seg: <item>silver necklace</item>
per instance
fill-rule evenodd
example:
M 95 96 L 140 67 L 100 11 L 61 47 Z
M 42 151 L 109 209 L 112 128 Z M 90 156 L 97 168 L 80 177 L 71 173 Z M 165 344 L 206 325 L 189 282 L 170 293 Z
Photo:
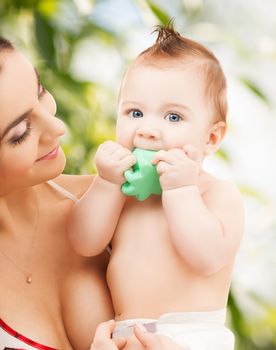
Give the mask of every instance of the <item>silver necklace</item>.
M 36 197 L 36 202 L 37 212 L 35 221 L 34 226 L 33 234 L 32 237 L 29 251 L 27 264 L 26 265 L 26 269 L 22 268 L 18 263 L 9 256 L 2 250 L 0 248 L 0 253 L 21 273 L 24 275 L 25 281 L 27 284 L 31 284 L 33 281 L 33 275 L 30 270 L 31 261 L 33 249 L 34 244 L 37 231 L 39 215 L 39 210 L 37 202 L 37 198 Z

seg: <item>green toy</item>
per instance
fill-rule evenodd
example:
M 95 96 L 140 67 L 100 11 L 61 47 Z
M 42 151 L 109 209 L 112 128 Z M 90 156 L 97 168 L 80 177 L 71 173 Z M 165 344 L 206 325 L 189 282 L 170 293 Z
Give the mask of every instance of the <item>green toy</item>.
M 128 196 L 135 196 L 140 201 L 147 199 L 151 194 L 160 195 L 162 191 L 159 180 L 159 175 L 156 170 L 156 166 L 151 163 L 156 151 L 140 149 L 136 148 L 133 152 L 137 160 L 136 164 L 132 168 L 128 170 L 124 173 L 126 181 L 121 188 L 123 193 Z

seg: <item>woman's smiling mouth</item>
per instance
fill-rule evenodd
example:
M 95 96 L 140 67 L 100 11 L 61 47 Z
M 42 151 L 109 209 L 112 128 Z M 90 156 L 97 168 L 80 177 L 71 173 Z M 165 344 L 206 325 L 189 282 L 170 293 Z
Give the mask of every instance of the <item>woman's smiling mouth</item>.
M 59 146 L 60 148 L 59 143 L 55 148 L 45 155 L 41 157 L 38 159 L 36 160 L 39 161 L 44 160 L 48 160 L 56 158 L 57 154 L 58 156 Z

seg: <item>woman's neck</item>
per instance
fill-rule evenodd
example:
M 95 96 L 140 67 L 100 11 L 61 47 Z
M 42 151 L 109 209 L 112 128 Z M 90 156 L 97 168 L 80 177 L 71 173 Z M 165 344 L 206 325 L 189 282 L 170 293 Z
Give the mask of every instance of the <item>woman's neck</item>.
M 0 234 L 12 234 L 17 235 L 21 231 L 23 231 L 18 229 L 33 225 L 33 222 L 36 220 L 39 206 L 38 195 L 40 185 L 35 186 L 31 187 L 25 189 L 17 190 L 0 197 Z

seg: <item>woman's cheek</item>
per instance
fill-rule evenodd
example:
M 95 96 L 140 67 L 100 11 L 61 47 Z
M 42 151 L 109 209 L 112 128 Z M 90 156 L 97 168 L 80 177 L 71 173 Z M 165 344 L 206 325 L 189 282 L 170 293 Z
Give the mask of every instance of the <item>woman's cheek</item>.
M 37 153 L 36 148 L 32 143 L 24 144 L 19 144 L 15 146 L 11 146 L 10 152 L 5 152 L 2 159 L 3 169 L 3 173 L 9 174 L 11 176 L 18 176 L 22 175 L 26 173 L 31 169 L 35 162 L 37 158 Z M 26 140 L 22 142 L 27 142 Z

